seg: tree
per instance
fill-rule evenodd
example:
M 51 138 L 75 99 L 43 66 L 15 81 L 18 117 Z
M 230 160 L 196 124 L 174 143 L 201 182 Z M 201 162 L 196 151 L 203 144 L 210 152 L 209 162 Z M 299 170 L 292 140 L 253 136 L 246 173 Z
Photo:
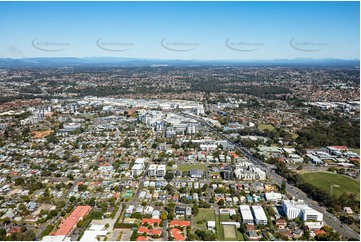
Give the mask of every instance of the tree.
M 81 185 L 78 185 L 78 190 L 81 191 L 85 191 L 87 188 L 87 186 L 83 184 L 79 184 Z
M 0 228 L 0 239 L 1 241 L 5 239 L 4 238 L 6 235 L 6 229 L 4 228 Z
M 16 186 L 23 185 L 25 184 L 25 182 L 23 178 L 16 178 L 14 181 Z
M 79 228 L 84 226 L 86 221 L 84 220 L 80 220 L 77 224 L 78 229 Z
M 166 220 L 167 218 L 167 213 L 165 212 L 163 212 L 160 217 L 162 220 Z
M 345 168 L 340 168 L 338 171 L 339 174 L 345 174 L 345 170 L 346 172 Z
M 286 192 L 286 181 L 284 180 L 282 180 L 281 187 L 281 192 L 284 193 Z
M 326 170 L 332 172 L 337 172 L 338 170 L 338 168 L 336 167 L 330 167 Z
M 23 234 L 27 229 L 25 225 L 24 224 L 23 226 L 21 226 L 20 230 Z
M 18 232 L 16 236 L 16 240 L 23 241 L 33 241 L 36 237 L 36 236 L 33 230 L 29 229 L 31 230 L 28 230 L 23 233 L 22 232 Z
M 223 206 L 225 203 L 224 199 L 222 199 L 218 201 L 217 204 L 221 206 Z
M 81 159 L 77 156 L 72 156 L 69 160 L 68 158 L 68 162 L 71 163 L 78 163 L 80 160 Z
M 50 143 L 56 144 L 59 143 L 59 140 L 55 133 L 55 132 L 51 133 L 50 135 L 46 136 L 47 142 Z
M 9 217 L 5 217 L 3 220 L 3 223 L 6 224 L 10 224 L 11 223 L 11 219 Z
M 168 221 L 169 220 L 173 220 L 175 216 L 174 211 L 169 211 L 168 215 L 167 216 Z
M 69 180 L 74 180 L 74 175 L 70 173 L 67 175 L 67 178 L 71 179 Z
M 171 172 L 167 172 L 165 176 L 164 175 L 164 179 L 166 179 L 168 181 L 173 179 L 174 178 L 174 174 Z
M 199 209 L 197 203 L 193 206 L 192 211 L 193 215 L 196 216 L 198 215 L 199 211 Z

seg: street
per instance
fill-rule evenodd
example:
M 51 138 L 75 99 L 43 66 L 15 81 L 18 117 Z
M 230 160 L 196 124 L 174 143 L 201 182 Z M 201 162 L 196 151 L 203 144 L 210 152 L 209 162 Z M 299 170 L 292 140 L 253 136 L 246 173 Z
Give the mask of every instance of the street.
M 307 197 L 307 195 L 299 189 L 291 185 L 286 181 L 286 192 L 291 195 L 303 200 L 312 208 L 322 213 L 323 215 L 324 222 L 337 232 L 342 235 L 346 239 L 353 238 L 360 239 L 360 234 L 351 229 L 346 225 L 342 224 L 340 220 L 328 212 L 327 212 L 325 208 L 320 206 L 317 202 Z M 275 166 L 268 164 L 264 163 L 252 155 L 248 150 L 241 146 L 232 142 L 232 141 L 209 124 L 199 117 L 193 116 L 183 113 L 184 116 L 195 119 L 206 126 L 210 129 L 219 137 L 224 140 L 226 140 L 231 144 L 235 146 L 248 160 L 252 162 L 256 165 L 262 167 L 268 174 L 269 178 L 273 179 L 276 183 L 281 184 L 284 178 L 272 172 L 271 170 Z

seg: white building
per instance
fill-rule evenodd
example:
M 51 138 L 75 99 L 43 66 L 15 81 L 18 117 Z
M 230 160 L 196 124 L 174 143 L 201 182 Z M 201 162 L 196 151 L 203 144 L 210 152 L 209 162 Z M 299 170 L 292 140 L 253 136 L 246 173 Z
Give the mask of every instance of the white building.
M 145 164 L 144 166 L 145 158 L 137 158 L 132 168 L 132 175 L 135 176 L 139 176 L 143 171 Z
M 187 134 L 195 134 L 197 132 L 197 128 L 196 124 L 188 124 L 187 129 Z
M 148 169 L 147 173 L 149 177 L 164 177 L 166 173 L 166 165 L 159 165 L 151 164 Z
M 110 166 L 99 166 L 98 170 L 101 176 L 112 176 L 114 172 L 113 166 L 109 165 Z
M 156 176 L 159 177 L 164 177 L 166 173 L 166 165 L 158 165 L 157 167 Z
M 69 124 L 64 124 L 63 126 L 63 130 L 68 131 L 66 132 L 71 132 L 76 130 L 77 129 L 81 127 L 81 124 L 79 123 L 67 123 Z
M 155 176 L 156 175 L 157 165 L 153 164 L 151 164 L 148 169 L 147 173 L 149 177 Z
M 127 209 L 126 208 L 126 213 L 130 213 L 129 214 L 133 213 L 133 212 L 135 208 L 135 206 L 133 205 L 129 205 Z
M 265 198 L 267 201 L 276 202 L 280 201 L 282 200 L 282 196 L 281 193 L 276 193 L 272 191 L 273 192 L 269 192 L 265 193 Z
M 249 205 L 240 205 L 239 208 L 242 218 L 243 225 L 244 224 L 253 224 L 254 222 L 251 210 Z
M 85 241 L 89 242 L 94 241 L 98 241 L 97 237 L 101 237 L 105 238 L 106 234 L 107 236 L 107 231 L 105 230 L 105 226 L 103 225 L 98 225 L 92 224 L 90 228 L 85 231 L 80 241 Z
M 301 209 L 308 206 L 304 203 L 302 199 L 297 202 L 289 200 L 283 200 L 282 202 L 282 206 L 283 210 L 288 218 L 289 219 L 294 219 L 297 217 L 301 217 Z
M 219 212 L 221 214 L 226 214 L 230 216 L 235 215 L 236 215 L 236 210 L 232 209 L 220 209 Z
M 69 237 L 64 236 L 66 235 L 57 235 L 53 236 L 47 235 L 49 236 L 44 236 L 42 239 L 42 241 L 50 242 L 55 241 L 53 242 L 58 241 L 70 241 L 71 238 Z
M 207 221 L 207 227 L 209 231 L 210 229 L 213 233 L 215 231 L 216 225 L 215 221 Z
M 237 163 L 234 173 L 236 178 L 240 180 L 266 180 L 266 173 L 259 168 L 254 165 L 253 163 L 245 161 L 244 161 Z
M 309 207 L 302 209 L 302 221 L 306 222 L 309 221 L 323 221 L 323 214 Z
M 311 208 L 302 200 L 295 201 L 291 200 L 283 200 L 282 203 L 282 207 L 288 218 L 289 219 L 294 219 L 297 217 L 301 218 L 301 220 L 305 222 L 308 221 L 323 221 L 323 214 Z
M 132 168 L 132 175 L 135 176 L 139 176 L 143 171 L 143 167 L 145 167 L 140 164 L 134 164 Z
M 113 111 L 113 107 L 111 106 L 105 106 L 101 109 L 104 111 L 108 111 L 106 112 L 110 111 Z
M 252 210 L 254 218 L 255 223 L 258 225 L 267 225 L 268 220 L 264 211 L 262 207 L 260 206 L 252 206 Z

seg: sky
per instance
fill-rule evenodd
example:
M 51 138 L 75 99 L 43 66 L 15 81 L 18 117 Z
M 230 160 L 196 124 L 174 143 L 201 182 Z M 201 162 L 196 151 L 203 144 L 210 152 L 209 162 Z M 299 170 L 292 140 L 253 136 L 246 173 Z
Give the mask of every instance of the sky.
M 360 2 L 159 2 L 0 2 L 0 58 L 61 57 L 114 57 L 168 59 L 239 60 L 259 59 L 268 60 L 272 59 L 319 58 L 359 59 L 360 51 Z

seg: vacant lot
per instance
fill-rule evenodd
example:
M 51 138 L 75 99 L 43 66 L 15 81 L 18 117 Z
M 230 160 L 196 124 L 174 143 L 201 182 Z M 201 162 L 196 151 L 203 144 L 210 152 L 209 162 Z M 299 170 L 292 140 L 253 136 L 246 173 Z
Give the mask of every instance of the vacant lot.
M 204 171 L 206 169 L 206 165 L 202 164 L 180 164 L 179 166 L 178 164 L 177 170 L 184 172 L 185 171 L 189 171 L 195 169 L 199 169 Z
M 306 182 L 314 185 L 330 193 L 331 188 L 331 185 L 336 185 L 340 187 L 333 186 L 333 195 L 339 196 L 343 194 L 341 193 L 347 192 L 354 193 L 358 196 L 359 196 L 360 184 L 359 180 L 354 179 L 350 178 L 337 174 L 325 172 L 309 172 L 311 173 L 306 173 L 302 174 L 302 176 L 305 180 Z
M 268 129 L 270 131 L 274 130 L 274 127 L 272 125 L 264 124 L 260 124 L 258 127 L 259 130 L 264 130 Z
M 205 230 L 207 229 L 206 225 L 207 221 L 215 221 L 215 216 L 214 209 L 204 209 L 200 208 L 199 211 L 198 215 L 195 217 L 194 218 L 194 226 L 201 228 Z M 199 221 L 203 221 L 203 223 L 199 224 L 197 222 Z
M 223 226 L 224 235 L 224 239 L 237 239 L 236 230 L 235 231 L 235 226 L 229 225 L 223 225 L 222 228 Z

